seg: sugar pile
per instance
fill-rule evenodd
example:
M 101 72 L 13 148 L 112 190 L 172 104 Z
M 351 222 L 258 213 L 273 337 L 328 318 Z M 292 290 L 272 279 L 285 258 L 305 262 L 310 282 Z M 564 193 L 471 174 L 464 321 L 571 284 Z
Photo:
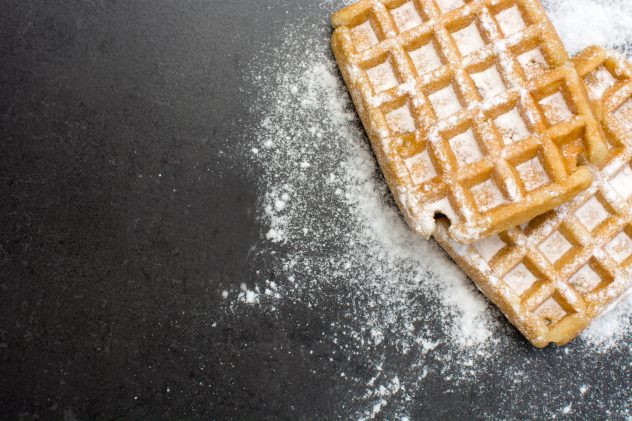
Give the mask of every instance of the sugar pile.
M 434 242 L 420 239 L 409 231 L 391 200 L 330 52 L 327 22 L 316 25 L 297 22 L 284 28 L 285 42 L 268 50 L 244 78 L 253 91 L 252 117 L 257 121 L 249 129 L 251 138 L 244 152 L 258 170 L 261 196 L 259 217 L 267 230 L 261 234 L 267 245 L 260 253 L 275 269 L 276 277 L 250 289 L 243 285 L 236 298 L 225 292 L 224 298 L 233 305 L 252 305 L 264 311 L 278 311 L 284 301 L 303 304 L 306 308 L 327 311 L 334 302 L 340 317 L 331 330 L 338 334 L 330 342 L 370 367 L 371 378 L 349 379 L 363 385 L 365 392 L 350 405 L 359 417 L 373 417 L 389 406 L 389 414 L 405 416 L 414 392 L 428 377 L 430 360 L 443 364 L 442 379 L 454 385 L 470 382 L 485 371 L 485 364 L 523 344 L 504 319 Z M 632 39 L 632 4 L 626 1 L 559 0 L 543 2 L 572 54 L 592 42 L 625 50 Z M 631 320 L 632 299 L 628 299 L 587 331 L 573 346 L 581 352 L 600 353 L 608 349 L 626 347 L 632 335 Z M 323 13 L 343 6 L 342 2 L 320 0 Z M 390 355 L 408 356 L 406 364 L 394 364 Z M 573 410 L 571 406 L 562 405 L 557 413 Z
M 632 4 L 627 0 L 543 0 L 544 5 L 554 25 L 570 53 L 574 54 L 589 45 L 596 44 L 606 47 L 618 49 L 625 53 L 632 54 Z

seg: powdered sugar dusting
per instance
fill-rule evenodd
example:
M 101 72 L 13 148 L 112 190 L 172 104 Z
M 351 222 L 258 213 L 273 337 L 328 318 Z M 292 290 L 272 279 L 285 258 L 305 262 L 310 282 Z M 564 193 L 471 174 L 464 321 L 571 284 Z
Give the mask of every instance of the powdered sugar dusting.
M 544 0 L 543 2 L 548 14 L 569 52 L 573 55 L 589 45 L 596 44 L 606 47 L 615 47 L 629 44 L 632 25 L 632 3 L 625 0 L 578 0 L 574 1 L 566 0 Z
M 387 122 L 389 123 L 389 127 L 396 133 L 409 133 L 415 131 L 415 124 L 414 119 L 407 104 L 397 109 L 392 111 L 386 115 Z
M 545 240 L 539 247 L 544 256 L 550 263 L 554 264 L 568 251 L 572 248 L 571 243 L 567 240 L 565 236 L 558 231 L 555 231 L 552 235 Z
M 569 120 L 573 115 L 566 101 L 560 92 L 556 92 L 556 93 L 543 99 L 539 102 L 543 110 L 545 116 L 551 125 L 554 125 Z
M 437 4 L 439 5 L 440 10 L 444 12 L 448 12 L 457 8 L 464 5 L 465 3 L 461 0 L 437 0 Z
M 519 141 L 529 136 L 530 133 L 524 121 L 516 107 L 510 111 L 496 118 L 494 122 L 502 137 L 505 144 L 506 145 Z
M 397 79 L 393 70 L 393 67 L 388 59 L 386 61 L 374 67 L 367 70 L 367 75 L 372 84 L 375 91 L 377 93 L 387 90 L 394 87 L 398 85 Z
M 441 66 L 442 62 L 432 42 L 428 43 L 410 51 L 409 56 L 420 75 L 433 70 Z
M 437 117 L 440 119 L 446 118 L 451 116 L 462 109 L 462 107 L 452 85 L 450 85 L 433 93 L 428 96 Z
M 413 182 L 417 185 L 421 184 L 437 175 L 436 171 L 430 157 L 428 150 L 424 150 L 424 151 L 405 160 L 405 164 L 409 171 Z
M 611 307 L 612 308 L 591 324 L 582 334 L 582 338 L 597 352 L 605 352 L 614 347 L 621 341 L 629 340 L 630 334 L 630 325 L 632 322 L 632 293 L 628 295 Z
M 369 47 L 378 43 L 378 39 L 369 19 L 362 23 L 351 30 L 352 35 L 356 41 L 359 49 L 363 50 Z
M 359 331 L 346 331 L 348 336 L 358 341 L 358 352 L 366 353 L 383 345 L 385 337 L 403 353 L 435 354 L 433 349 L 441 343 L 450 350 L 443 357 L 456 361 L 484 358 L 492 347 L 491 333 L 498 322 L 491 317 L 488 303 L 434 242 L 417 237 L 409 230 L 390 199 L 383 181 L 376 176 L 376 163 L 342 81 L 328 52 L 326 40 L 322 40 L 317 53 L 310 49 L 278 73 L 276 80 L 264 82 L 270 86 L 253 105 L 254 113 L 263 115 L 256 131 L 257 158 L 265 165 L 266 173 L 262 181 L 261 219 L 269 227 L 264 236 L 267 241 L 285 246 L 285 255 L 274 254 L 285 280 L 278 280 L 278 299 L 257 296 L 257 304 L 276 307 L 275 301 L 287 299 L 298 300 L 316 307 L 325 297 L 324 289 L 343 283 L 364 295 L 367 303 L 358 308 L 342 310 L 347 323 L 364 327 Z M 367 416 L 379 411 L 389 394 L 406 394 L 404 390 L 376 384 L 367 393 L 366 400 L 373 402 Z M 426 150 L 410 158 L 411 172 L 417 177 L 427 177 L 435 173 Z M 400 131 L 407 131 L 413 123 L 404 109 L 396 109 L 391 118 Z M 431 325 L 428 321 L 435 317 L 444 321 L 444 326 Z M 411 376 L 400 376 L 400 381 L 412 382 Z M 424 357 L 420 356 L 417 363 L 422 371 Z M 300 165 L 301 161 L 311 162 L 309 169 Z M 420 295 L 425 296 L 425 304 L 416 298 Z M 384 387 L 384 394 L 375 393 Z M 419 370 L 413 380 L 418 382 Z
M 503 248 L 507 245 L 503 242 L 498 235 L 495 235 L 486 239 L 480 240 L 478 242 L 474 243 L 474 247 L 481 256 L 488 262 Z
M 540 160 L 536 157 L 516 167 L 516 169 L 527 191 L 536 189 L 550 182 L 550 180 Z
M 504 277 L 504 281 L 519 295 L 520 295 L 530 288 L 537 279 L 529 269 L 521 262 L 517 267 L 512 270 Z
M 455 136 L 448 141 L 458 163 L 462 165 L 467 165 L 476 162 L 482 158 L 483 156 L 474 134 L 473 135 L 472 129 L 469 129 L 465 132 Z
M 471 24 L 451 34 L 452 35 L 462 55 L 465 56 L 485 46 L 485 42 L 482 37 L 480 32 L 475 22 L 472 22 Z
M 472 78 L 482 98 L 487 99 L 506 91 L 506 86 L 496 66 L 493 66 L 483 71 L 472 75 Z
M 590 98 L 594 100 L 602 98 L 606 90 L 616 82 L 616 80 L 605 66 L 601 66 L 599 69 L 584 79 Z
M 422 23 L 422 20 L 419 14 L 413 1 L 409 1 L 392 10 L 391 9 L 391 14 L 400 32 L 404 32 L 415 27 L 416 27 Z
M 433 387 L 432 378 L 453 385 L 472 385 L 495 361 L 514 355 L 516 344 L 523 347 L 523 341 L 458 268 L 434 243 L 415 236 L 402 220 L 379 173 L 376 162 L 330 53 L 327 33 L 320 37 L 321 26 L 312 27 L 306 33 L 303 25 L 285 27 L 284 43 L 265 53 L 279 59 L 267 64 L 263 58 L 247 72 L 246 78 L 253 88 L 251 140 L 247 149 L 257 148 L 258 153 L 249 155 L 263 175 L 257 173 L 260 196 L 258 214 L 265 228 L 257 255 L 274 267 L 274 278 L 267 279 L 257 287 L 226 294 L 225 301 L 275 313 L 283 317 L 284 302 L 293 302 L 318 315 L 336 307 L 337 318 L 328 330 L 332 336 L 323 338 L 334 353 L 358 360 L 367 376 L 350 377 L 349 373 L 341 373 L 341 379 L 362 387 L 364 391 L 346 406 L 358 418 L 370 418 L 387 414 L 398 417 L 409 416 L 418 390 Z M 620 341 L 630 337 L 630 311 L 632 300 L 598 321 L 576 344 L 577 353 L 596 353 L 619 346 Z M 393 117 L 403 133 L 410 128 L 409 114 L 400 108 Z M 582 8 L 575 2 L 555 1 L 550 7 L 556 13 L 570 5 L 575 13 Z M 323 11 L 333 11 L 342 5 L 338 2 L 322 1 Z M 564 412 L 562 407 L 545 410 L 548 415 Z M 512 398 L 509 393 L 496 398 L 509 402 Z M 591 21 L 582 13 L 574 19 Z M 536 364 L 525 360 L 526 368 Z M 511 376 L 521 378 L 517 371 Z M 576 35 L 561 33 L 571 38 Z
M 535 77 L 541 74 L 548 69 L 548 64 L 544 56 L 539 48 L 535 48 L 528 51 L 517 57 L 518 61 L 520 64 L 525 74 L 530 78 Z
M 504 10 L 497 15 L 496 14 L 496 19 L 504 34 L 508 36 L 525 28 L 526 24 L 523 18 L 520 10 L 517 5 Z

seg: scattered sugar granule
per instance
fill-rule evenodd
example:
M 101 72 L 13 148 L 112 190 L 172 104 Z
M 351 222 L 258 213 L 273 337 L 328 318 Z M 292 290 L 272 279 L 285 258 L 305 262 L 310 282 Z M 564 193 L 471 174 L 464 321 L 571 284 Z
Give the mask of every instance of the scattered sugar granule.
M 238 294 L 222 295 L 227 306 L 242 303 L 232 311 L 258 311 L 281 319 L 293 316 L 292 309 L 316 315 L 326 323 L 318 346 L 328 351 L 322 359 L 333 364 L 347 358 L 362 367 L 366 377 L 345 369 L 341 381 L 349 382 L 349 390 L 361 389 L 345 406 L 359 418 L 413 418 L 417 391 L 432 388 L 438 379 L 454 391 L 469 389 L 501 364 L 507 375 L 526 384 L 542 384 L 536 376 L 541 357 L 515 364 L 516 346 L 524 353 L 524 344 L 504 318 L 432 241 L 417 238 L 403 221 L 381 178 L 373 155 L 330 53 L 329 30 L 320 23 L 307 29 L 303 23 L 280 28 L 284 39 L 245 72 L 251 72 L 253 121 L 247 151 L 254 146 L 260 153 L 247 153 L 257 171 L 258 216 L 265 227 L 253 255 L 267 262 L 276 286 L 240 288 Z M 572 55 L 591 42 L 608 46 L 624 46 L 632 37 L 632 5 L 626 2 L 544 0 L 545 7 Z M 630 337 L 630 315 L 632 299 L 628 298 L 594 323 L 564 351 L 551 350 L 549 357 L 555 363 L 583 355 L 592 362 L 607 351 L 620 349 Z M 507 144 L 529 137 L 527 123 L 517 111 L 493 122 Z M 441 52 L 432 41 L 409 53 L 419 74 L 441 67 Z M 386 61 L 371 74 L 376 91 L 388 90 L 400 83 L 390 62 Z M 538 401 L 545 417 L 559 416 L 561 403 L 568 397 L 551 388 Z M 529 75 L 548 67 L 546 52 L 536 49 L 518 58 L 521 65 Z M 461 110 L 454 88 L 434 98 L 438 114 L 447 117 Z M 421 155 L 408 164 L 418 183 L 437 174 L 429 155 Z M 368 18 L 354 29 L 352 36 L 360 37 L 363 49 L 376 44 L 381 36 Z M 486 44 L 474 21 L 460 39 L 460 50 L 473 52 Z M 399 31 L 417 22 L 410 5 L 400 11 Z M 525 271 L 513 275 L 515 289 L 528 289 L 531 276 Z M 393 117 L 395 129 L 400 132 L 412 129 L 408 114 Z M 466 5 L 462 0 L 440 0 L 437 5 L 446 12 Z M 504 242 L 480 248 L 489 260 L 501 251 Z M 323 0 L 318 3 L 327 12 L 352 1 L 338 2 Z M 516 390 L 510 386 L 495 396 L 507 404 Z M 262 71 L 273 69 L 273 81 L 260 78 Z M 580 391 L 587 401 L 600 391 Z M 626 414 L 606 401 L 605 405 L 624 418 Z M 264 69 L 270 56 L 283 57 Z M 567 410 L 580 415 L 578 402 Z M 487 418 L 502 417 L 501 413 L 489 412 Z M 467 138 L 460 146 L 473 149 Z M 437 207 L 450 206 L 444 200 Z M 309 172 L 300 164 L 309 163 Z

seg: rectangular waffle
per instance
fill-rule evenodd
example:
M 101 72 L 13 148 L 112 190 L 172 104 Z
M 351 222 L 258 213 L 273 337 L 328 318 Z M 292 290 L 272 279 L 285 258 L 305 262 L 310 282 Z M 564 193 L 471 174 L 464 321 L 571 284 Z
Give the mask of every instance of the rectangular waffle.
M 494 302 L 527 339 L 539 348 L 552 342 L 561 346 L 576 337 L 590 322 L 632 289 L 632 65 L 598 47 L 590 47 L 574 59 L 578 72 L 585 82 L 609 143 L 608 158 L 600 165 L 588 165 L 595 180 L 592 186 L 570 202 L 521 226 L 484 240 L 465 246 L 449 238 L 446 220 L 439 221 L 435 238 L 465 271 L 490 300 Z M 583 146 L 577 140 L 565 144 L 568 158 L 580 152 Z
M 435 215 L 442 214 L 451 220 L 450 235 L 459 242 L 468 243 L 513 227 L 568 201 L 591 184 L 590 172 L 583 166 L 566 166 L 560 146 L 572 135 L 583 139 L 589 160 L 598 164 L 606 155 L 605 142 L 590 107 L 582 82 L 538 0 L 361 0 L 331 15 L 334 32 L 331 42 L 335 56 L 389 186 L 406 220 L 417 233 L 429 238 L 435 230 Z

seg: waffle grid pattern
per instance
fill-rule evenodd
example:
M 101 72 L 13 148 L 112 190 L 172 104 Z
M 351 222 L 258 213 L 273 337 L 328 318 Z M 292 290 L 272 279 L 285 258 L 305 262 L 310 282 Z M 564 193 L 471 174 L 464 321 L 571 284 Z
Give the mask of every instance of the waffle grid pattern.
M 335 55 L 391 189 L 407 220 L 416 231 L 427 238 L 434 232 L 436 212 L 451 219 L 450 235 L 458 242 L 467 243 L 486 237 L 526 221 L 569 200 L 590 184 L 590 175 L 586 168 L 565 164 L 564 146 L 581 138 L 591 162 L 599 162 L 606 154 L 605 142 L 594 118 L 580 79 L 538 0 L 474 0 L 464 3 L 460 0 L 363 0 L 332 15 L 332 21 L 336 29 L 332 40 Z
M 435 238 L 454 258 L 482 290 L 507 316 L 512 322 L 534 345 L 541 347 L 553 342 L 561 346 L 576 337 L 591 321 L 632 289 L 632 134 L 632 67 L 621 59 L 596 46 L 582 52 L 574 61 L 581 76 L 585 81 L 595 104 L 603 118 L 603 123 L 609 142 L 609 154 L 605 163 L 599 166 L 588 164 L 596 182 L 570 202 L 522 226 L 511 229 L 499 235 L 468 246 L 460 245 L 449 238 L 445 221 L 440 223 Z

